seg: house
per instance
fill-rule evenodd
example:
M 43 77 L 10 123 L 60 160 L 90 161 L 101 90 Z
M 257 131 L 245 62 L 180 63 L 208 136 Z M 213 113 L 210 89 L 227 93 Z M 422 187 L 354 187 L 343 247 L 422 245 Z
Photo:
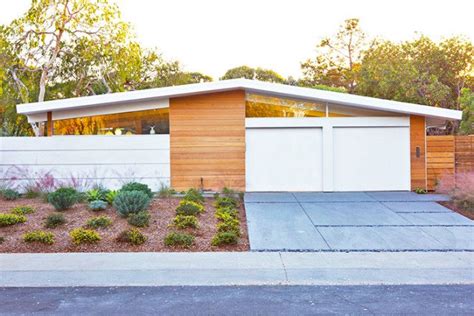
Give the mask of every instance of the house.
M 138 171 L 140 177 L 156 186 L 161 182 L 180 190 L 192 187 L 214 190 L 230 187 L 244 191 L 357 191 L 412 190 L 426 187 L 427 180 L 426 159 L 426 126 L 461 119 L 460 111 L 327 91 L 242 79 L 230 80 L 75 98 L 17 105 L 18 113 L 25 114 L 30 122 L 46 122 L 47 137 L 10 140 L 4 139 L 3 148 L 21 148 L 29 158 L 19 159 L 37 168 L 41 165 L 60 166 L 60 170 L 84 170 L 93 165 L 100 171 L 107 165 L 109 175 L 95 177 L 111 180 L 125 176 L 110 177 L 110 169 L 118 172 L 127 166 Z M 3 166 L 13 165 L 14 158 L 6 156 Z

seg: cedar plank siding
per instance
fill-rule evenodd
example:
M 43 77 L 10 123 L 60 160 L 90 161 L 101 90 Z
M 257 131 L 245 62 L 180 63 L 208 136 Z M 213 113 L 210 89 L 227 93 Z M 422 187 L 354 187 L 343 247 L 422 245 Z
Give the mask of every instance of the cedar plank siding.
M 179 191 L 191 188 L 199 188 L 216 191 L 228 187 L 245 192 L 245 93 L 242 89 L 227 92 L 213 93 L 194 96 L 174 98 L 170 98 L 170 141 L 171 175 L 171 186 Z
M 410 150 L 411 172 L 411 189 L 414 190 L 417 188 L 427 189 L 427 181 L 426 158 L 426 141 L 425 118 L 421 116 L 410 115 Z M 416 147 L 420 147 L 420 156 L 418 159 L 416 156 Z

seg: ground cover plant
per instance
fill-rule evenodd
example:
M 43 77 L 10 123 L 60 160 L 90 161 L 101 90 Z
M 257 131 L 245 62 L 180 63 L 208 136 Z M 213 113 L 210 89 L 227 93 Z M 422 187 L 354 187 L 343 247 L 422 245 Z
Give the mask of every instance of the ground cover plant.
M 54 243 L 55 239 L 53 233 L 40 230 L 36 230 L 34 231 L 28 232 L 23 235 L 23 240 L 26 242 L 37 242 L 50 245 Z
M 105 228 L 111 225 L 112 224 L 112 220 L 107 216 L 97 216 L 99 217 L 94 217 L 89 219 L 87 222 L 86 226 L 92 228 L 96 229 L 99 228 Z
M 13 214 L 20 215 L 26 215 L 31 214 L 35 212 L 34 208 L 30 206 L 17 206 L 19 207 L 15 207 L 9 211 Z
M 223 208 L 218 212 L 224 217 L 237 217 L 240 223 L 241 236 L 236 244 L 222 244 L 218 246 L 212 246 L 212 240 L 214 236 L 222 231 L 231 230 L 225 225 L 219 225 L 223 221 L 217 217 L 216 200 L 209 194 L 200 198 L 192 198 L 200 211 L 195 215 L 178 215 L 176 211 L 187 192 L 161 198 L 156 194 L 152 200 L 145 194 L 149 202 L 144 212 L 133 212 L 126 216 L 122 216 L 114 207 L 108 207 L 94 217 L 89 207 L 89 203 L 86 198 L 87 194 L 75 191 L 84 198 L 79 198 L 65 211 L 57 211 L 53 205 L 43 198 L 47 194 L 42 194 L 38 197 L 29 199 L 23 196 L 16 200 L 0 200 L 0 213 L 0 217 L 6 217 L 8 225 L 0 227 L 0 236 L 4 238 L 0 246 L 0 253 L 11 252 L 24 252 L 28 253 L 43 252 L 131 252 L 136 251 L 145 252 L 150 251 L 154 252 L 227 251 L 248 251 L 248 242 L 245 224 L 245 213 L 242 206 L 235 208 Z M 41 231 L 54 234 L 54 243 L 28 242 L 24 241 L 24 235 L 35 231 Z M 99 220 L 89 221 L 93 218 L 107 216 L 113 224 L 102 228 Z M 192 190 L 188 197 L 203 195 L 199 190 Z M 115 198 L 123 191 L 117 190 L 109 192 L 115 192 Z M 164 243 L 166 238 L 169 247 Z M 187 204 L 193 201 L 185 200 Z M 41 237 L 28 237 L 32 239 Z M 124 191 L 129 193 L 135 191 Z M 221 197 L 225 196 L 222 192 Z

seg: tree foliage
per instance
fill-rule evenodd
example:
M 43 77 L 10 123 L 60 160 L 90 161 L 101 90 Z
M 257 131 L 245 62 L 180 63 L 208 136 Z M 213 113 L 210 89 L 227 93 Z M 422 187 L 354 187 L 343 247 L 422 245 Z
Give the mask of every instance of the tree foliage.
M 219 78 L 222 80 L 235 79 L 243 78 L 248 79 L 252 79 L 276 83 L 286 83 L 286 80 L 279 74 L 274 71 L 269 69 L 265 69 L 258 67 L 259 68 L 254 68 L 244 65 L 227 70 L 223 77 Z
M 334 37 L 322 39 L 316 47 L 316 56 L 305 61 L 301 65 L 304 76 L 302 82 L 306 86 L 324 85 L 332 87 L 343 88 L 350 93 L 354 93 L 363 52 L 367 45 L 366 37 L 365 33 L 361 30 L 358 19 L 347 19 Z
M 464 134 L 474 134 L 474 94 L 473 90 L 466 88 L 461 90 L 460 104 L 463 111 L 463 119 L 460 126 L 460 132 Z
M 18 103 L 33 102 L 81 96 L 207 81 L 213 80 L 208 76 L 198 73 L 184 72 L 178 61 L 167 61 L 155 50 L 147 50 L 140 46 L 136 40 L 129 24 L 122 21 L 118 7 L 107 0 L 33 0 L 29 10 L 22 16 L 7 26 L 0 26 L 0 103 L 2 114 L 2 135 L 30 135 L 32 132 L 24 117 L 16 115 L 14 105 Z

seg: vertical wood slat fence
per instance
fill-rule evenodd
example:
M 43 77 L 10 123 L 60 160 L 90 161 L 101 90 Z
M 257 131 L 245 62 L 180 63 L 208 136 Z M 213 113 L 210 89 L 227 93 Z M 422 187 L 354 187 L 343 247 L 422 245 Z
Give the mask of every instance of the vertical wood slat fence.
M 442 177 L 444 175 L 454 174 L 464 172 L 470 172 L 474 171 L 474 135 L 464 136 L 455 136 L 450 135 L 446 136 L 427 136 L 427 173 L 428 179 L 427 184 L 428 190 L 435 190 L 437 183 Z

